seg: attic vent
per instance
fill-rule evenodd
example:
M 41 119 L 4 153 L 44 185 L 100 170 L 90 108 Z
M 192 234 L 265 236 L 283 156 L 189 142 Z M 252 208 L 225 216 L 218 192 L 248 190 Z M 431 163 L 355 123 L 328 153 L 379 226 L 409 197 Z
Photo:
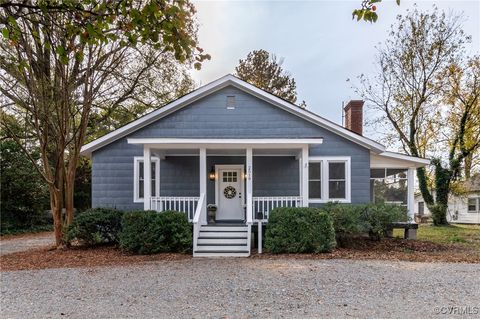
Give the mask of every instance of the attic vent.
M 235 109 L 236 103 L 235 96 L 227 96 L 226 105 L 227 109 Z

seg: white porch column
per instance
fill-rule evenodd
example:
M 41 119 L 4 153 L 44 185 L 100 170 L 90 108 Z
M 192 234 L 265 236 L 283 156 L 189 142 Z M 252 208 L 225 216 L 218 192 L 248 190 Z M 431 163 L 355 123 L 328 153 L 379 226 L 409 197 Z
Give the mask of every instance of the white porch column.
M 414 196 L 415 172 L 415 168 L 408 168 L 407 175 L 407 203 L 408 215 L 411 220 L 411 222 L 415 222 L 414 219 Z
M 300 181 L 302 186 L 301 188 L 302 206 L 304 207 L 308 207 L 309 203 L 309 189 L 308 178 L 309 174 L 308 167 L 309 153 L 309 149 L 308 145 L 306 145 L 302 147 L 302 151 L 300 163 L 301 165 L 301 181 Z
M 253 206 L 252 208 L 253 202 L 253 149 L 250 147 L 246 149 L 246 172 L 247 176 L 246 191 L 246 215 L 247 223 L 252 223 L 253 217 Z
M 199 151 L 199 170 L 200 174 L 199 179 L 199 187 L 200 195 L 204 193 L 206 197 L 207 187 L 207 169 L 206 148 L 200 148 Z M 206 202 L 207 202 L 206 198 L 204 199 L 202 210 L 206 210 Z M 206 224 L 206 219 L 204 220 L 199 220 L 200 224 Z M 206 217 L 206 213 L 202 215 Z
M 150 210 L 151 208 L 151 155 L 151 151 L 149 147 L 150 146 L 144 145 L 143 171 L 144 181 L 144 210 Z

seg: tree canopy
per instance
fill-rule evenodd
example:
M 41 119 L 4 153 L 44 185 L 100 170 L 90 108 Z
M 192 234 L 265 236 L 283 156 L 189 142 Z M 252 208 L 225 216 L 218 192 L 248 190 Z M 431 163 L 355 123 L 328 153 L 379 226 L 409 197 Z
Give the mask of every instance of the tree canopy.
M 0 102 L 5 113 L 14 116 L 19 123 L 31 132 L 26 139 L 24 134 L 18 135 L 11 126 L 12 121 L 2 119 L 2 128 L 21 146 L 49 187 L 57 246 L 62 244 L 62 228 L 72 222 L 74 208 L 74 184 L 80 149 L 86 139 L 88 127 L 93 127 L 103 118 L 111 120 L 110 114 L 121 108 L 127 109 L 148 107 L 161 96 L 169 93 L 157 87 L 159 76 L 157 66 L 169 66 L 192 63 L 198 69 L 203 61 L 210 58 L 198 46 L 194 6 L 187 0 L 109 1 L 56 1 L 39 0 L 35 1 L 3 1 L 0 5 L 0 21 L 3 38 L 0 42 L 0 91 L 2 95 Z M 37 146 L 40 152 L 40 160 L 32 157 L 32 151 Z M 183 80 L 185 76 L 171 77 L 172 83 Z M 64 206 L 66 210 L 65 217 L 61 212 Z
M 294 104 L 297 100 L 296 81 L 287 71 L 285 71 L 282 66 L 284 59 L 279 59 L 273 54 L 271 54 L 267 51 L 262 49 L 250 52 L 245 59 L 240 59 L 238 65 L 235 69 L 235 75 L 247 82 L 277 96 Z M 305 107 L 305 102 L 303 102 L 301 106 Z

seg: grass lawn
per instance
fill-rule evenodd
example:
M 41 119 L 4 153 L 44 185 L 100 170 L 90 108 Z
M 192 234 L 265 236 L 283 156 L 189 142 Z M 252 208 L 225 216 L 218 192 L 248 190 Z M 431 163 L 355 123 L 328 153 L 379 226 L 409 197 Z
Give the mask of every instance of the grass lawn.
M 442 244 L 458 244 L 480 251 L 480 225 L 459 225 L 439 226 L 435 226 L 428 224 L 419 224 L 419 228 L 417 234 L 417 240 L 426 241 Z M 394 231 L 394 237 L 403 237 L 403 230 L 399 229 Z

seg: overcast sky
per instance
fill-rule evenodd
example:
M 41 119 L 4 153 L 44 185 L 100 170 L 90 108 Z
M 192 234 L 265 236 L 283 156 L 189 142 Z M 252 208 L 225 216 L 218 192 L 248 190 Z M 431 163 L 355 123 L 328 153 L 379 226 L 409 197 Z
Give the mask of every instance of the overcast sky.
M 351 83 L 346 82 L 347 77 L 353 80 L 362 73 L 368 74 L 372 68 L 376 51 L 375 46 L 384 41 L 397 14 L 403 14 L 417 3 L 418 9 L 429 10 L 434 4 L 445 11 L 463 12 L 465 16 L 464 29 L 466 33 L 472 35 L 473 39 L 467 50 L 471 53 L 480 54 L 480 0 L 468 1 L 401 1 L 400 8 L 392 1 L 385 0 L 378 5 L 379 20 L 375 23 L 357 22 L 351 19 L 351 12 L 360 6 L 361 0 L 301 1 L 194 1 L 198 14 L 200 46 L 212 55 L 212 60 L 204 64 L 202 70 L 193 72 L 194 78 L 201 84 L 205 84 L 228 73 L 232 73 L 240 58 L 244 58 L 248 52 L 257 49 L 265 49 L 285 59 L 283 66 L 296 78 L 299 101 L 305 100 L 309 109 L 337 123 L 341 122 L 341 102 L 359 98 L 351 88 Z

